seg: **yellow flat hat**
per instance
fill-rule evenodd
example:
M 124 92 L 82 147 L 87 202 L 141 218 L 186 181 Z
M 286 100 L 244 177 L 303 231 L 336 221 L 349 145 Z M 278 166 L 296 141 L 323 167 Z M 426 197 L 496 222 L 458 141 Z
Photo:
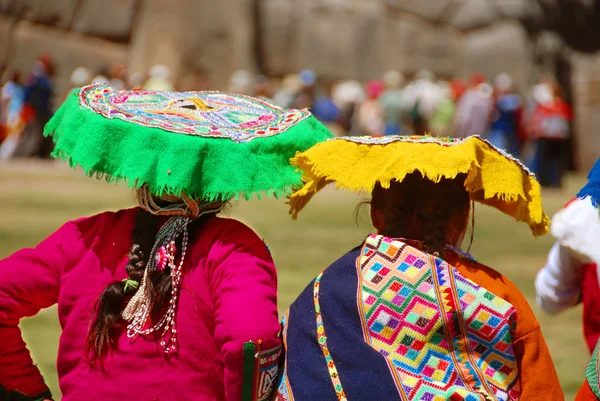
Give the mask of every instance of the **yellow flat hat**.
M 462 173 L 467 174 L 464 185 L 473 200 L 496 208 L 516 219 L 529 225 L 535 236 L 546 234 L 549 229 L 549 219 L 542 209 L 541 188 L 532 172 L 516 159 L 477 136 L 457 139 L 426 136 L 388 136 L 384 137 L 343 137 L 331 139 L 320 143 L 303 152 L 298 152 L 290 162 L 302 171 L 304 186 L 293 193 L 290 200 L 290 213 L 294 219 L 314 195 L 328 183 L 335 182 L 337 187 L 359 192 L 371 193 L 376 183 L 388 189 L 391 181 L 402 181 L 407 174 L 418 171 L 427 179 L 436 182 L 443 178 L 451 179 Z

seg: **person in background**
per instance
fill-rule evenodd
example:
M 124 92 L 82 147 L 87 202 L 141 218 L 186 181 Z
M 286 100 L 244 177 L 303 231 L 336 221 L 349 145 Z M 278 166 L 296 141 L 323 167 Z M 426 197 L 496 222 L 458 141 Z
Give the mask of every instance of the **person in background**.
M 327 124 L 338 123 L 341 117 L 341 110 L 336 104 L 333 99 L 333 90 L 336 84 L 334 80 L 325 80 L 322 94 L 317 97 L 311 109 L 314 116 L 322 122 Z
M 272 90 L 270 80 L 266 76 L 262 75 L 258 75 L 253 78 L 252 89 L 252 96 L 271 102 Z
M 72 71 L 69 82 L 69 86 L 62 96 L 62 101 L 64 101 L 74 88 L 80 88 L 86 85 L 89 85 L 92 81 L 92 75 L 90 70 L 85 67 L 81 66 L 77 67 Z
M 402 118 L 402 99 L 403 91 L 401 89 L 405 79 L 403 75 L 397 71 L 393 70 L 385 73 L 383 77 L 383 82 L 385 85 L 385 90 L 382 94 L 379 100 L 382 109 L 385 125 L 384 135 L 401 134 L 402 130 L 401 120 Z
M 528 123 L 529 137 L 536 142 L 536 147 L 533 165 L 533 169 L 543 187 L 561 188 L 562 177 L 566 169 L 567 148 L 566 144 L 570 137 L 570 123 L 573 117 L 571 108 L 562 98 L 560 89 L 556 83 L 543 83 L 535 87 L 534 94 L 536 105 Z
M 553 216 L 551 230 L 556 241 L 549 253 L 546 265 L 538 272 L 535 283 L 537 303 L 544 312 L 554 314 L 583 303 L 583 332 L 589 351 L 593 351 L 600 337 L 600 276 L 598 270 L 600 266 L 600 212 L 597 205 L 600 200 L 600 159 L 588 174 L 589 181 L 573 200 Z
M 567 305 L 577 303 L 573 296 L 578 293 L 584 305 L 584 332 L 588 346 L 592 352 L 590 359 L 585 371 L 585 380 L 577 394 L 575 401 L 600 401 L 600 341 L 598 341 L 600 330 L 600 296 L 599 275 L 600 260 L 598 248 L 598 239 L 600 235 L 599 213 L 600 199 L 600 158 L 590 172 L 588 182 L 577 195 L 579 201 L 589 201 L 575 207 L 580 213 L 575 210 L 569 213 L 571 218 L 563 228 L 567 234 L 564 239 L 566 249 L 557 251 L 562 258 L 556 261 L 557 270 L 552 282 L 565 282 L 566 286 L 560 289 L 559 294 L 571 287 L 571 294 L 566 294 Z M 562 296 L 558 294 L 557 301 L 561 300 Z M 577 280 L 581 284 L 579 289 Z
M 27 78 L 24 88 L 24 100 L 27 118 L 27 125 L 24 131 L 22 139 L 15 150 L 14 157 L 26 157 L 33 156 L 43 158 L 49 157 L 53 147 L 51 139 L 43 137 L 44 127 L 49 120 L 52 114 L 52 101 L 54 94 L 54 85 L 53 81 L 54 71 L 54 63 L 50 54 L 44 52 L 37 61 L 32 71 Z
M 0 161 L 11 158 L 18 144 L 25 125 L 25 117 L 23 113 L 24 99 L 24 91 L 20 82 L 20 76 L 16 71 L 0 90 Z
M 508 74 L 503 73 L 497 76 L 494 82 L 494 89 L 495 105 L 492 114 L 492 121 L 488 138 L 493 145 L 506 151 L 517 158 L 519 154 L 518 136 L 522 115 L 522 102 L 520 97 L 514 92 L 512 80 Z
M 140 71 L 135 71 L 137 72 L 130 73 L 128 74 L 127 83 L 127 89 L 142 89 L 144 84 L 146 80 L 145 74 Z
M 403 113 L 408 116 L 412 126 L 412 133 L 419 135 L 429 132 L 429 122 L 440 104 L 443 100 L 443 92 L 433 80 L 434 76 L 433 73 L 427 70 L 422 70 L 417 73 L 416 80 L 406 86 L 403 92 Z
M 294 106 L 295 100 L 302 88 L 302 80 L 298 74 L 289 74 L 281 81 L 281 87 L 276 92 L 273 97 L 273 100 L 276 105 L 285 109 L 291 108 Z
M 484 78 L 479 74 L 475 74 L 471 79 L 471 86 L 463 95 L 458 103 L 454 122 L 454 136 L 460 138 L 476 135 L 485 136 L 489 130 L 491 114 L 494 105 L 493 96 L 493 90 L 491 86 L 485 82 Z
M 456 100 L 458 96 L 453 89 L 451 85 L 444 81 L 441 81 L 437 83 L 443 94 L 443 99 L 438 106 L 429 123 L 430 128 L 432 135 L 439 136 L 451 136 L 452 124 L 456 110 Z
M 384 89 L 384 84 L 380 81 L 370 81 L 365 85 L 366 98 L 359 106 L 356 112 L 357 124 L 364 135 L 373 136 L 382 136 L 385 130 L 385 126 L 383 113 L 379 99 Z
M 333 100 L 339 108 L 341 112 L 339 122 L 341 126 L 348 135 L 361 135 L 362 133 L 357 121 L 357 114 L 356 112 L 359 106 L 364 100 L 366 96 L 363 86 L 358 81 L 352 80 L 347 81 L 343 81 L 335 85 L 332 95 Z
M 110 70 L 110 78 L 109 83 L 111 87 L 117 90 L 121 90 L 126 88 L 126 83 L 125 83 L 127 75 L 127 69 L 125 65 L 121 64 L 113 64 Z
M 149 79 L 144 83 L 144 88 L 148 90 L 167 91 L 172 91 L 174 88 L 173 84 L 171 80 L 171 71 L 166 65 L 158 64 L 151 67 L 149 71 Z
M 311 70 L 303 70 L 299 75 L 301 82 L 301 89 L 296 98 L 294 102 L 294 108 L 299 109 L 312 108 L 313 105 L 316 98 L 316 85 L 317 77 L 315 73 Z
M 228 90 L 229 92 L 245 94 L 246 95 L 250 95 L 252 91 L 252 86 L 253 78 L 251 73 L 245 70 L 236 70 L 230 78 Z

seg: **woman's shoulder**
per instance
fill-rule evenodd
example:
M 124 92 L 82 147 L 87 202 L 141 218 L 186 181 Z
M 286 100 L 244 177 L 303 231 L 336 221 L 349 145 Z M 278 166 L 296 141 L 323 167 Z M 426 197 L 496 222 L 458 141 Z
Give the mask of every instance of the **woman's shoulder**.
M 491 267 L 465 258 L 454 256 L 448 256 L 447 261 L 465 277 L 484 289 L 497 296 L 509 303 L 514 307 L 517 313 L 517 327 L 515 337 L 519 338 L 529 332 L 539 328 L 539 324 L 527 300 L 523 294 L 511 280 Z
M 217 216 L 209 219 L 197 233 L 194 242 L 194 249 L 208 255 L 210 259 L 219 263 L 232 254 L 252 256 L 271 261 L 270 251 L 266 243 L 252 228 L 240 221 L 234 219 L 221 217 Z
M 204 228 L 205 234 L 212 237 L 214 236 L 217 241 L 221 242 L 225 241 L 230 242 L 230 241 L 243 242 L 255 242 L 257 241 L 264 242 L 258 234 L 254 230 L 244 223 L 236 219 L 217 216 L 208 220 Z
M 131 225 L 139 208 L 133 208 L 123 209 L 116 211 L 107 211 L 88 216 L 81 217 L 73 220 L 68 221 L 58 230 L 64 232 L 69 232 L 79 237 L 87 237 L 90 233 L 109 229 L 112 230 L 118 230 L 122 229 L 124 224 Z

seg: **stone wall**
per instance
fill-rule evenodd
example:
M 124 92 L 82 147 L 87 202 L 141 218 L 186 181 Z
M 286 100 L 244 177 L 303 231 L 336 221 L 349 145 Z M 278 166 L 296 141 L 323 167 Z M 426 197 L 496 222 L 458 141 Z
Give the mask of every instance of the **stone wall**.
M 378 78 L 388 69 L 398 69 L 409 75 L 425 67 L 444 77 L 465 77 L 474 72 L 481 72 L 491 77 L 503 71 L 512 73 L 521 89 L 536 78 L 530 37 L 522 22 L 529 15 L 526 1 L 512 0 L 387 0 L 383 1 L 263 0 L 260 29 L 263 33 L 265 52 L 264 66 L 267 73 L 277 75 L 306 68 L 334 77 L 366 79 Z
M 576 100 L 575 115 L 575 129 L 577 133 L 574 144 L 579 166 L 585 169 L 589 169 L 600 156 L 600 53 L 588 54 L 573 52 L 571 58 L 573 69 L 572 73 L 573 89 L 573 96 Z
M 378 79 L 387 69 L 398 69 L 408 75 L 425 68 L 443 77 L 466 77 L 478 71 L 491 78 L 502 71 L 511 74 L 522 92 L 545 72 L 556 73 L 557 59 L 571 65 L 572 76 L 561 75 L 561 82 L 574 96 L 576 106 L 578 143 L 595 143 L 593 150 L 579 148 L 583 169 L 600 153 L 600 142 L 596 146 L 592 122 L 600 113 L 600 107 L 590 93 L 596 86 L 600 59 L 592 53 L 600 48 L 600 7 L 597 2 L 573 0 L 166 0 L 0 0 L 0 67 L 28 72 L 39 54 L 47 50 L 54 56 L 57 67 L 57 90 L 66 89 L 71 71 L 80 64 L 97 72 L 115 63 L 126 64 L 131 72 L 146 72 L 152 64 L 161 63 L 170 66 L 180 89 L 195 89 L 192 83 L 208 79 L 215 88 L 225 87 L 229 76 L 237 69 L 278 76 L 308 68 L 315 70 L 319 75 L 337 78 Z
M 65 87 L 70 73 L 74 67 L 81 65 L 97 70 L 112 63 L 127 63 L 131 71 L 145 71 L 156 62 L 170 66 L 177 78 L 184 79 L 189 75 L 206 76 L 218 87 L 223 86 L 232 72 L 239 69 L 279 76 L 309 67 L 321 75 L 339 78 L 375 79 L 388 69 L 398 69 L 410 75 L 424 67 L 444 77 L 466 76 L 476 71 L 491 76 L 503 71 L 510 72 L 522 88 L 536 78 L 531 37 L 524 24 L 536 14 L 531 0 L 219 0 L 4 0 L 0 0 L 0 63 L 12 69 L 28 70 L 37 55 L 46 49 L 55 56 L 59 89 Z

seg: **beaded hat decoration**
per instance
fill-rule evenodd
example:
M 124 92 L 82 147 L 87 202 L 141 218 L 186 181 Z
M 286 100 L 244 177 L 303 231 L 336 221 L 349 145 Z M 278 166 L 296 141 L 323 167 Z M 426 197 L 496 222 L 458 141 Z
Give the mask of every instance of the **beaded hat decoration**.
M 596 208 L 600 208 L 600 158 L 595 164 L 588 175 L 588 181 L 585 186 L 581 189 L 576 196 L 583 199 L 589 197 Z
M 97 85 L 84 88 L 79 94 L 81 105 L 108 118 L 116 118 L 149 127 L 155 127 L 171 132 L 215 138 L 228 138 L 236 142 L 245 142 L 256 138 L 272 136 L 285 131 L 311 115 L 308 111 L 294 110 L 286 111 L 261 99 L 238 94 L 215 92 L 160 92 L 144 90 L 114 92 L 104 85 Z
M 290 213 L 294 219 L 314 195 L 328 183 L 335 182 L 337 187 L 357 192 L 371 193 L 376 183 L 388 189 L 391 181 L 402 181 L 407 174 L 418 171 L 427 179 L 436 182 L 443 178 L 453 179 L 459 174 L 467 174 L 464 185 L 473 200 L 496 208 L 517 220 L 528 224 L 534 235 L 543 235 L 549 231 L 549 217 L 543 212 L 540 186 L 532 172 L 516 159 L 477 136 L 462 138 L 441 138 L 429 136 L 395 136 L 381 137 L 341 137 L 326 141 L 296 155 L 290 162 L 302 171 L 304 186 L 293 193 L 290 202 Z
M 51 136 L 55 143 L 54 156 L 66 160 L 73 166 L 81 166 L 88 175 L 104 176 L 108 181 L 126 180 L 131 187 L 140 188 L 146 185 L 152 194 L 160 196 L 186 194 L 192 198 L 205 200 L 209 202 L 241 196 L 251 198 L 254 194 L 281 197 L 291 194 L 293 189 L 301 184 L 301 174 L 288 164 L 294 154 L 330 137 L 329 131 L 306 110 L 284 110 L 266 101 L 238 94 L 215 92 L 167 92 L 143 90 L 117 91 L 104 84 L 94 84 L 73 91 L 45 128 L 45 136 Z

